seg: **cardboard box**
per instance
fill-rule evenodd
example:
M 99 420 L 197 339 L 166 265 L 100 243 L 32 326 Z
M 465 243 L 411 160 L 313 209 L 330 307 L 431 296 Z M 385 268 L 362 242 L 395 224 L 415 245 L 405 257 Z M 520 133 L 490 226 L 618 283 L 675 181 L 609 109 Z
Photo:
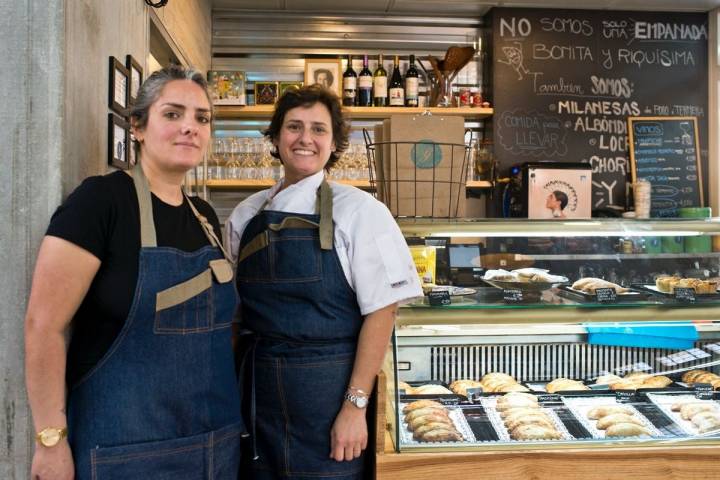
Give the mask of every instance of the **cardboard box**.
M 394 216 L 414 216 L 448 218 L 465 216 L 465 189 L 466 159 L 464 141 L 464 119 L 460 117 L 394 115 L 388 120 L 389 126 L 384 128 L 384 140 L 389 130 L 390 143 L 383 154 L 385 174 L 389 182 L 389 198 L 386 203 Z

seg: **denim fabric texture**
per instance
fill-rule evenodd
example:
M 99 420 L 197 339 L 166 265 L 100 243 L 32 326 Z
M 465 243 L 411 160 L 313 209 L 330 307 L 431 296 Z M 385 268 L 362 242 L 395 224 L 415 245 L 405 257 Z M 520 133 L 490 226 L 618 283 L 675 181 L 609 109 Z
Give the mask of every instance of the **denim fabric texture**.
M 245 431 L 240 412 L 240 403 L 231 344 L 231 323 L 237 304 L 237 296 L 233 282 L 219 283 L 214 280 L 209 288 L 175 306 L 156 312 L 156 294 L 195 277 L 209 268 L 209 262 L 223 257 L 218 247 L 207 246 L 192 253 L 165 247 L 143 247 L 140 252 L 138 280 L 132 307 L 122 330 L 104 358 L 68 392 L 69 438 L 75 462 L 76 480 L 179 479 L 209 479 L 236 480 L 240 457 L 240 437 Z
M 280 224 L 287 216 L 300 217 L 319 223 L 319 216 L 264 210 L 252 219 L 243 233 L 240 250 L 255 237 L 267 231 L 270 240 L 268 247 L 249 256 L 238 264 L 236 280 L 240 296 L 243 326 L 254 333 L 255 339 L 250 354 L 252 361 L 244 361 L 244 375 L 255 380 L 245 382 L 245 402 L 254 395 L 256 410 L 254 418 L 245 418 L 249 427 L 254 420 L 257 459 L 251 462 L 250 472 L 241 472 L 242 479 L 353 479 L 362 477 L 363 457 L 347 462 L 337 462 L 330 458 L 330 429 L 343 403 L 343 397 L 352 371 L 358 336 L 363 319 L 353 291 L 347 282 L 335 250 L 321 250 L 318 229 L 289 228 L 276 231 L 268 229 L 269 224 Z

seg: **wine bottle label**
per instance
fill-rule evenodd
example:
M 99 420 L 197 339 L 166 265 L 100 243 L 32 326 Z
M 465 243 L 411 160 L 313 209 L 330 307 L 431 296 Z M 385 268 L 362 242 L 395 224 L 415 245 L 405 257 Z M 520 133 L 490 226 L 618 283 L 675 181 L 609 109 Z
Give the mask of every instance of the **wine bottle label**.
M 358 82 L 359 89 L 360 88 L 371 89 L 373 85 L 373 77 L 369 76 L 360 76 Z
M 344 77 L 343 80 L 343 89 L 346 90 L 355 90 L 357 85 L 357 78 L 355 77 Z
M 412 77 L 407 77 L 405 87 L 405 94 L 407 98 L 418 98 L 418 78 Z
M 392 106 L 404 106 L 404 92 L 402 88 L 389 88 L 389 104 Z
M 379 98 L 387 98 L 387 77 L 374 77 L 373 85 L 374 91 L 374 97 Z

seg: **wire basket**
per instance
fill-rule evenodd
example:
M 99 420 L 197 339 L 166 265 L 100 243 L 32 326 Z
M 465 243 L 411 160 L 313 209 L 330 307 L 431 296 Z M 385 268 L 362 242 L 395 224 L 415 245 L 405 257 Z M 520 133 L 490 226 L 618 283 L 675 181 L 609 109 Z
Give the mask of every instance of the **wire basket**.
M 367 153 L 370 186 L 374 189 L 375 196 L 387 205 L 394 217 L 414 217 L 453 218 L 464 216 L 464 206 L 467 172 L 469 163 L 470 149 L 466 144 L 442 143 L 423 141 L 405 141 L 373 142 L 367 130 L 363 129 Z

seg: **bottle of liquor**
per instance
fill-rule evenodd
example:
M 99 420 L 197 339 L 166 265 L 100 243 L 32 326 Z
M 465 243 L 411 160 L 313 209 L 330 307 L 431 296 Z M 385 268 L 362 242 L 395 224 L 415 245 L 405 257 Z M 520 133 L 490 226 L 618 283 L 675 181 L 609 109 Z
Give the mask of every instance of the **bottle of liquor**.
M 379 107 L 387 106 L 388 87 L 387 82 L 387 73 L 383 66 L 383 54 L 379 55 L 378 65 L 373 76 L 373 90 L 374 106 Z
M 347 67 L 343 75 L 343 106 L 351 106 L 355 105 L 357 92 L 357 75 L 352 66 L 352 55 L 347 55 Z
M 373 78 L 372 73 L 368 67 L 368 56 L 364 54 L 363 61 L 363 67 L 359 74 L 358 80 L 357 105 L 360 106 L 372 106 L 373 97 L 372 96 Z
M 418 81 L 419 77 L 418 72 L 415 66 L 415 55 L 409 55 L 409 66 L 405 76 L 405 104 L 409 107 L 415 107 L 419 106 L 419 99 Z
M 402 76 L 400 72 L 399 56 L 395 54 L 393 70 L 389 86 L 389 105 L 401 107 L 405 105 L 404 92 L 402 81 Z

